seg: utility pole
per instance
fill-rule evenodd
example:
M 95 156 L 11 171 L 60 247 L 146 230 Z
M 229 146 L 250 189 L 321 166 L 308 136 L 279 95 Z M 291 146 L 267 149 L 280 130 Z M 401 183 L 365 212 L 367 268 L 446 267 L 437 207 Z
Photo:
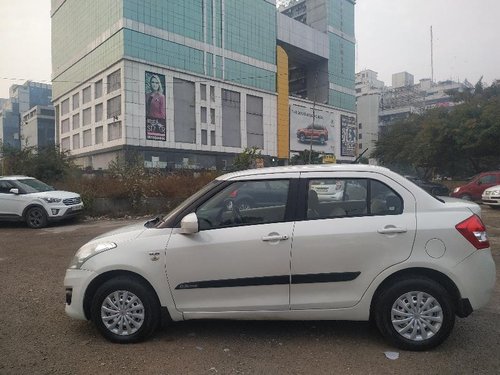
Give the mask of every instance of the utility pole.
M 313 117 L 312 122 L 312 130 L 310 134 L 310 144 L 309 157 L 308 164 L 311 164 L 312 158 L 312 153 L 313 137 L 315 122 L 315 111 L 317 96 L 317 88 L 318 74 L 318 70 L 316 70 L 315 74 L 314 95 L 313 105 L 312 112 Z
M 434 82 L 434 75 L 433 58 L 433 35 L 432 24 L 430 27 L 431 49 L 431 84 L 435 83 Z

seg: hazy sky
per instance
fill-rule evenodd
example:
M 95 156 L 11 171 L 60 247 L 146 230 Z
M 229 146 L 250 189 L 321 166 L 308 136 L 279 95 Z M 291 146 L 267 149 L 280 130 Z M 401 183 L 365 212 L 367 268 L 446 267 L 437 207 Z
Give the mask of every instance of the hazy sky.
M 454 79 L 467 80 L 474 83 L 484 74 L 484 82 L 491 83 L 492 79 L 500 78 L 500 0 L 356 0 L 356 31 L 357 47 L 356 70 L 369 69 L 379 72 L 379 78 L 390 86 L 392 73 L 406 71 L 414 75 L 417 83 L 420 78 L 431 78 L 430 52 L 430 26 L 433 25 L 434 41 L 434 80 Z M 51 69 L 50 40 L 50 0 L 0 0 L 0 13 L 2 17 L 0 24 L 0 38 L 2 49 L 0 57 L 0 97 L 7 98 L 10 85 L 23 82 L 29 79 L 42 82 L 50 82 Z

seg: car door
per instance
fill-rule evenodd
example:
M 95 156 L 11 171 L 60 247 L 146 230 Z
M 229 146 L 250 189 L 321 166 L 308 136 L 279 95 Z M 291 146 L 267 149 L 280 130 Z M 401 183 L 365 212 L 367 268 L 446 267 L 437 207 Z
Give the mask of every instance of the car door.
M 181 234 L 179 229 L 175 229 L 168 243 L 166 253 L 166 266 L 168 281 L 176 307 L 179 311 L 188 312 L 243 311 L 262 310 L 289 310 L 290 256 L 293 223 L 290 212 L 291 206 L 283 203 L 283 201 L 269 202 L 267 206 L 239 210 L 236 204 L 228 204 L 235 191 L 244 190 L 247 181 L 234 181 L 194 209 L 199 221 L 199 232 L 187 235 Z M 298 174 L 287 174 L 280 179 L 281 193 L 289 197 L 293 181 L 298 182 Z M 263 188 L 268 180 L 253 180 L 254 189 Z M 247 194 L 252 195 L 251 189 L 246 189 Z
M 22 209 L 22 198 L 17 194 L 11 193 L 10 190 L 15 187 L 10 181 L 6 180 L 2 180 L 0 183 L 0 215 L 7 216 L 18 216 L 21 214 L 20 209 Z
M 355 305 L 377 275 L 385 269 L 408 258 L 412 250 L 416 230 L 415 203 L 413 195 L 403 187 L 383 175 L 371 173 L 367 173 L 361 178 L 358 173 L 354 174 L 344 173 L 341 178 L 347 192 L 342 201 L 318 201 L 308 198 L 310 181 L 325 179 L 326 184 L 331 176 L 327 174 L 304 174 L 300 175 L 309 178 L 301 183 L 303 193 L 302 200 L 309 201 L 303 219 L 296 222 L 293 238 L 292 258 L 291 309 L 326 308 L 346 308 Z

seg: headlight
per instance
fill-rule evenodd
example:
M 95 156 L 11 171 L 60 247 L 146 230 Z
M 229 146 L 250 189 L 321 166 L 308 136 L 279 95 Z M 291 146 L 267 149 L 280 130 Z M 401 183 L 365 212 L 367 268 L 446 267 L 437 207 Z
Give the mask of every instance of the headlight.
M 456 187 L 453 191 L 455 193 L 457 193 L 460 189 L 460 187 Z
M 100 253 L 117 247 L 117 244 L 113 242 L 106 242 L 102 243 L 93 243 L 87 244 L 81 247 L 77 252 L 73 258 L 69 266 L 70 269 L 80 269 L 83 264 L 89 259 L 94 256 Z
M 61 199 L 60 198 L 46 197 L 41 198 L 46 202 L 49 203 L 56 203 L 61 202 Z

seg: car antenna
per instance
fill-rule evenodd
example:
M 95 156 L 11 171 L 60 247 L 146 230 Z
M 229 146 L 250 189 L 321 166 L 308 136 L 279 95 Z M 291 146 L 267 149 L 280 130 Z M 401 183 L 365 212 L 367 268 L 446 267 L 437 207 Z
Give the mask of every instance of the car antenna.
M 351 163 L 353 164 L 357 164 L 359 161 L 368 150 L 368 148 L 367 148 Z

